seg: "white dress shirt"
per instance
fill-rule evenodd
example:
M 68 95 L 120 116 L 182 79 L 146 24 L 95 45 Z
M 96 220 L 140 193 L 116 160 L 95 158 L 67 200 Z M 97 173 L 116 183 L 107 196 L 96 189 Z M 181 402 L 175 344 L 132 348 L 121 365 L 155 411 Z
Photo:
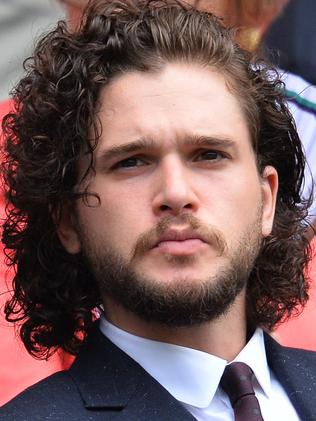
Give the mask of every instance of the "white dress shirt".
M 138 363 L 154 378 L 198 420 L 203 421 L 234 421 L 234 415 L 229 399 L 219 386 L 220 380 L 226 365 L 227 361 L 204 352 L 176 345 L 151 340 L 133 335 L 109 323 L 102 314 L 100 321 L 100 328 L 103 334 L 117 346 Z M 254 388 L 260 404 L 262 414 L 265 421 L 274 420 L 298 421 L 299 417 L 281 385 L 270 370 L 267 363 L 262 329 L 257 329 L 250 340 L 234 361 L 239 361 L 248 364 L 254 372 L 256 378 Z

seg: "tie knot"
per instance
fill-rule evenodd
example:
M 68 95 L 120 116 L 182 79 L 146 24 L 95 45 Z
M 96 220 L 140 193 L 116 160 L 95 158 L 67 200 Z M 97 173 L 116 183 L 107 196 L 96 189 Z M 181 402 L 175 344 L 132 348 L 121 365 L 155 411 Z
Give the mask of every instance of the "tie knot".
M 251 368 L 247 364 L 240 362 L 235 362 L 227 365 L 222 376 L 220 384 L 225 393 L 227 394 L 233 407 L 242 397 L 249 395 L 254 395 L 254 391 L 252 382 L 254 374 Z

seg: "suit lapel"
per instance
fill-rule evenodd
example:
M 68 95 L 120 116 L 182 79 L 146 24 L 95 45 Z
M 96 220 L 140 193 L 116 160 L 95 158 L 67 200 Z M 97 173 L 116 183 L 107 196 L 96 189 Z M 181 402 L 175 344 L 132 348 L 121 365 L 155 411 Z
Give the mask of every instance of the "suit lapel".
M 130 419 L 145 420 L 180 419 L 184 421 L 190 421 L 194 420 L 193 416 L 186 411 L 181 404 L 137 363 L 112 343 L 100 331 L 96 323 L 76 360 L 68 372 L 78 387 L 84 405 L 87 409 L 115 411 L 119 419 L 132 420 Z
M 301 419 L 305 421 L 316 421 L 316 404 L 315 399 L 316 369 L 316 354 L 313 352 L 283 347 L 270 337 L 269 335 L 265 334 L 265 341 L 268 363 L 271 368 L 282 385 Z
M 109 411 L 116 419 L 125 420 L 137 419 L 139 421 L 177 420 L 186 421 L 193 421 L 194 417 L 184 409 L 182 405 L 175 399 L 137 363 L 106 338 L 99 330 L 98 324 L 95 325 L 76 360 L 68 372 L 78 388 L 84 405 L 87 409 Z M 316 381 L 316 354 L 312 352 L 282 347 L 268 335 L 265 333 L 265 341 L 268 363 L 285 390 L 301 419 L 305 421 L 316 421 L 316 406 L 314 393 Z

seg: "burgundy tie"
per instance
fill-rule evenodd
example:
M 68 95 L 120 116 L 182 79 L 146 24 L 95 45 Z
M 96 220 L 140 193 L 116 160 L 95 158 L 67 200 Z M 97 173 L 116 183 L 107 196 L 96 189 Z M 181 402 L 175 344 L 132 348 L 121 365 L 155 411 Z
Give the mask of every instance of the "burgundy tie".
M 238 362 L 227 365 L 226 367 L 220 383 L 221 387 L 227 394 L 234 410 L 235 420 L 238 421 L 263 421 L 263 419 L 258 400 L 255 395 L 252 382 L 254 375 L 252 370 L 247 364 Z

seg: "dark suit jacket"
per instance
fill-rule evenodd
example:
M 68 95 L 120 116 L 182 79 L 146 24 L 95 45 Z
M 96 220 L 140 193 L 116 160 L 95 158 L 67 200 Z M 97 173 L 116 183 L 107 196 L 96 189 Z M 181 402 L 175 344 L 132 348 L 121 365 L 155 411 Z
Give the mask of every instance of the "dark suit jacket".
M 191 421 L 195 419 L 157 382 L 134 361 L 103 336 L 96 324 L 72 367 L 67 371 L 57 373 L 29 388 L 0 409 L 0 421 L 42 421 L 46 420 L 55 421 L 107 420 L 128 421 Z M 266 334 L 266 346 L 269 365 L 283 386 L 302 420 L 307 421 L 316 420 L 316 353 L 282 347 Z

